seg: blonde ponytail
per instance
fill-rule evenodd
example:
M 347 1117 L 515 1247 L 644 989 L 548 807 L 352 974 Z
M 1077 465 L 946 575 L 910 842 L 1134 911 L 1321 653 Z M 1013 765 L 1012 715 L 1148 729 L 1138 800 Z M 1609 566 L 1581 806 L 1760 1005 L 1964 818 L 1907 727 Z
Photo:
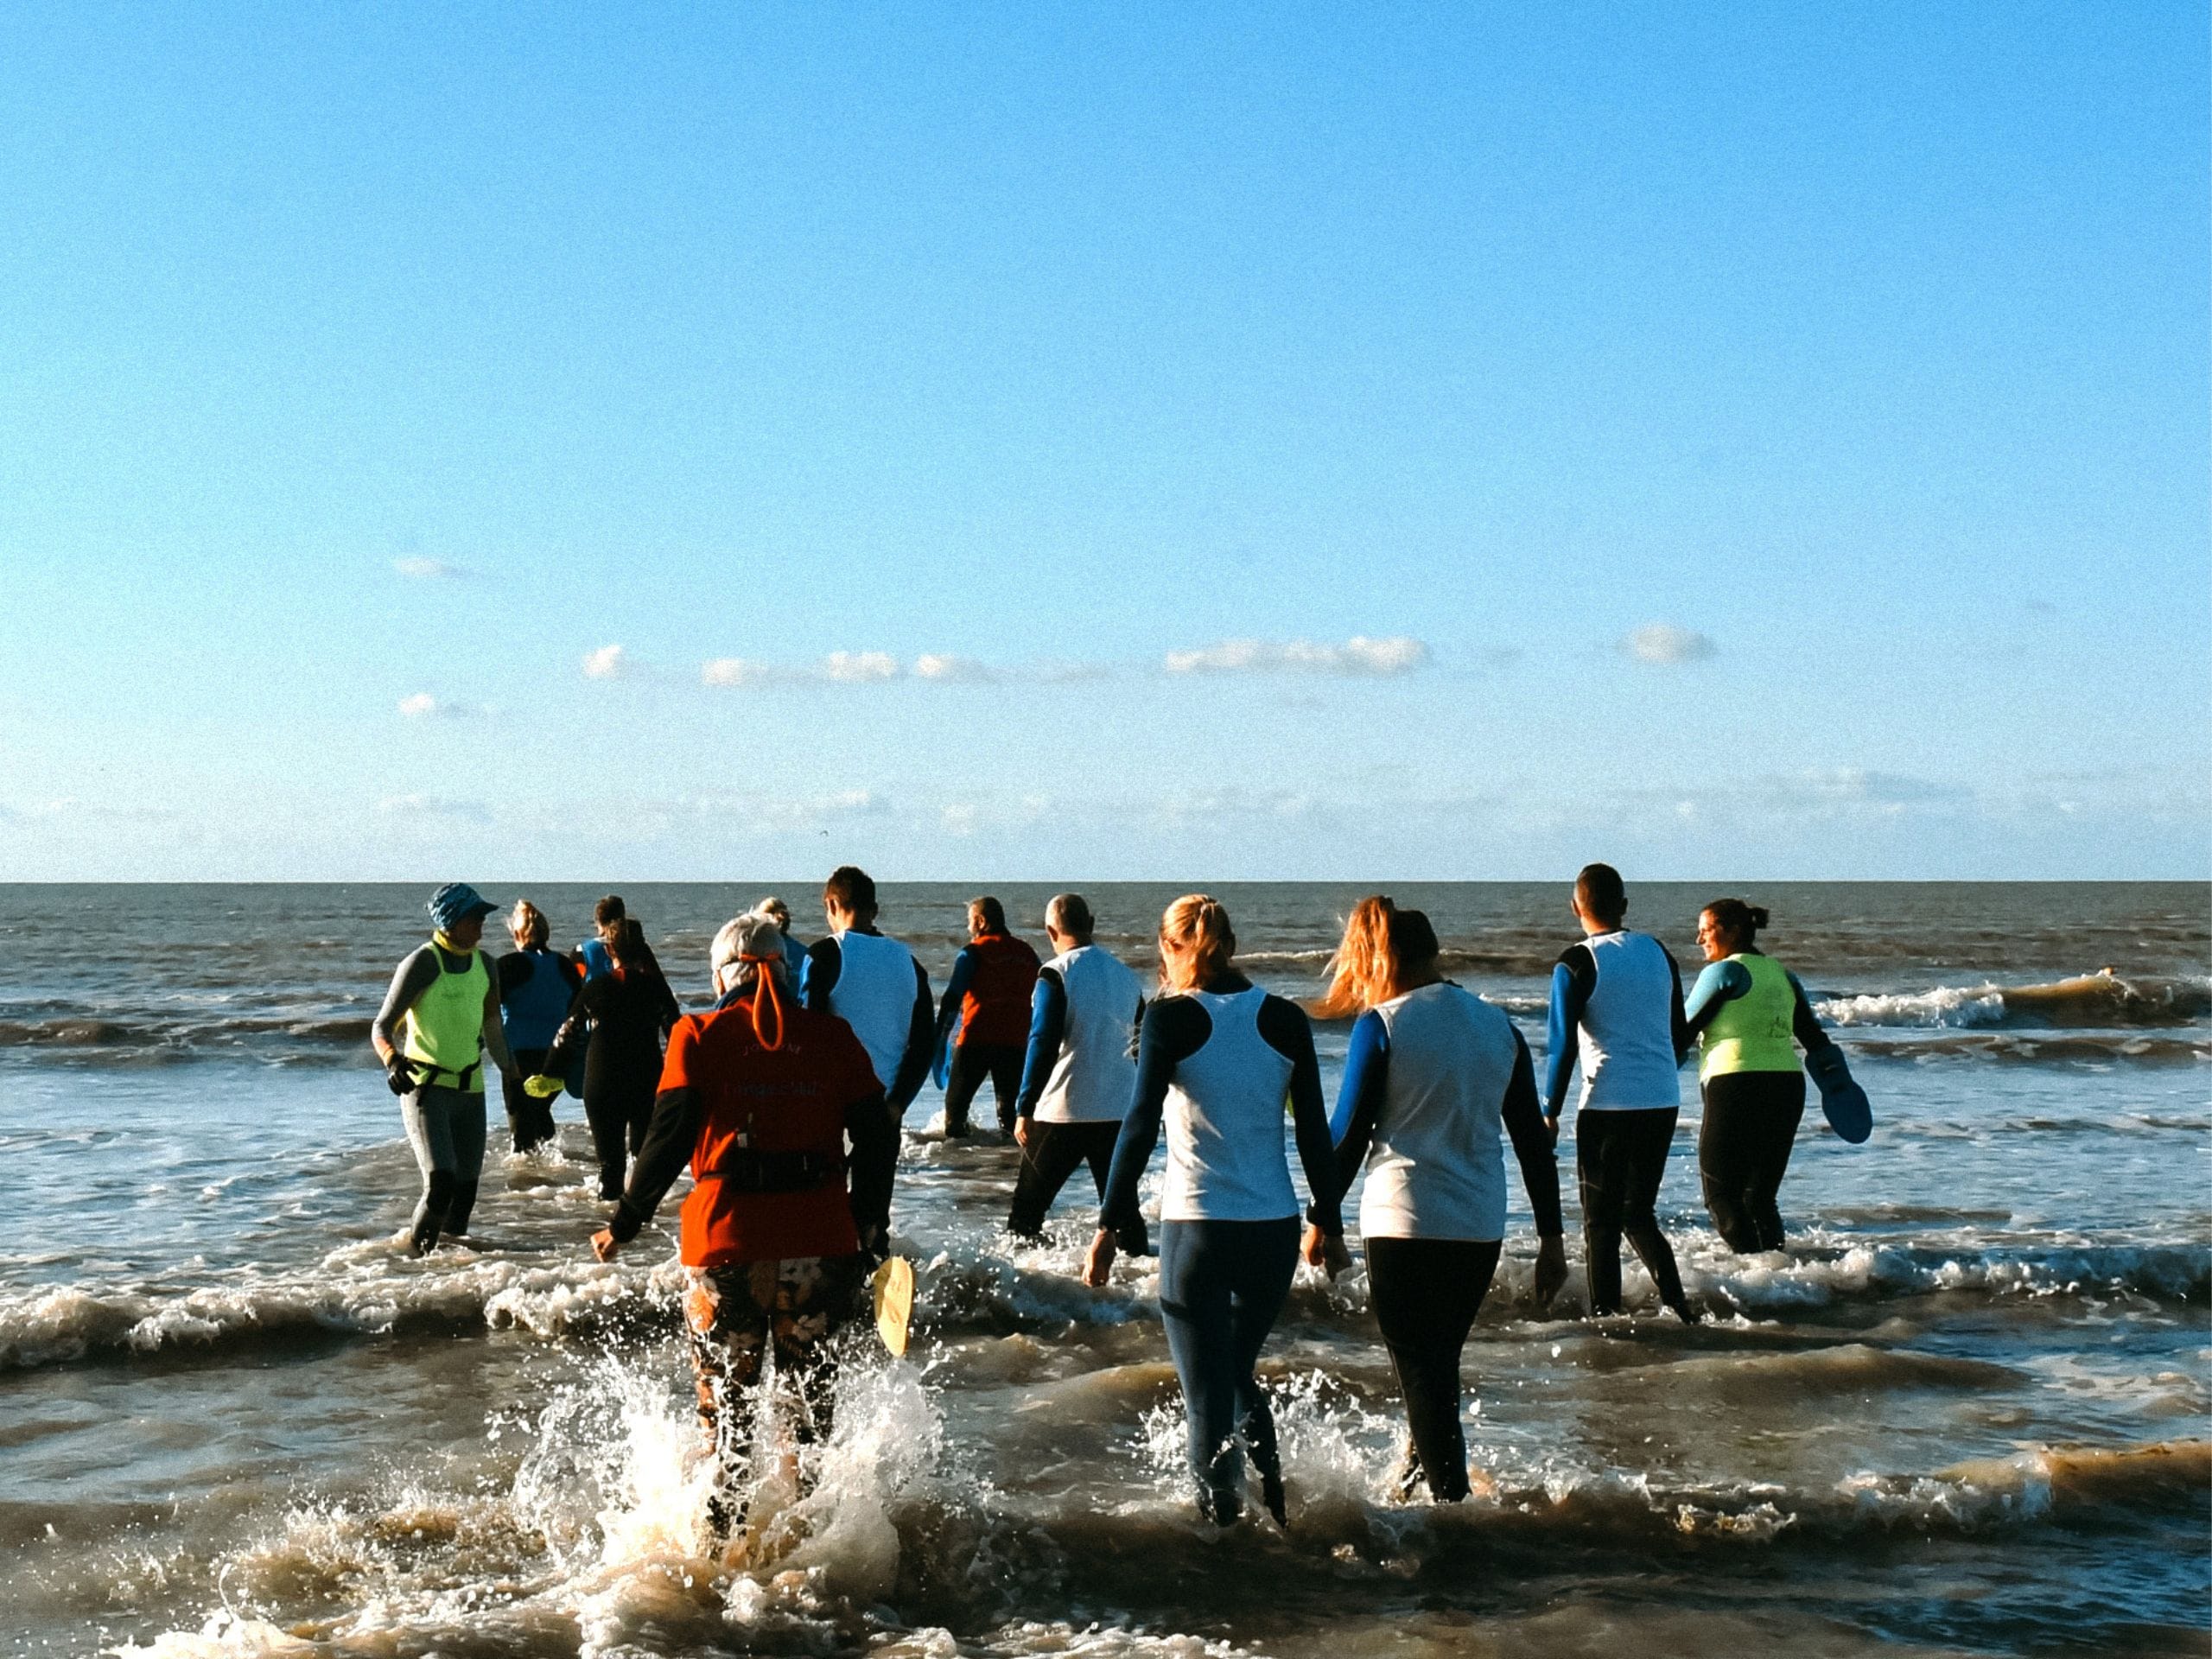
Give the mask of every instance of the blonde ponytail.
M 1229 969 L 1236 943 L 1225 908 L 1211 895 L 1193 893 L 1178 899 L 1165 910 L 1159 934 L 1163 947 L 1160 985 L 1164 993 L 1173 995 L 1194 989 L 1219 976 Z M 1171 958 L 1167 946 L 1185 954 Z

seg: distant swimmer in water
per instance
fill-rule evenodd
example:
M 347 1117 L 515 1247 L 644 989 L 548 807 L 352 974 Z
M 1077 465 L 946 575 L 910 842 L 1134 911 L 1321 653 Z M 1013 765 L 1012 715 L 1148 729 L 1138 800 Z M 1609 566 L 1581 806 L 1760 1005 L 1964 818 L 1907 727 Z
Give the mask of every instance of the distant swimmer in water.
M 767 915 L 777 923 L 793 987 L 795 992 L 806 960 L 806 947 L 791 932 L 791 916 L 788 906 L 780 897 L 771 895 L 761 899 L 753 907 L 754 913 Z
M 1254 1371 L 1257 1357 L 1289 1291 L 1300 1253 L 1299 1211 L 1285 1153 L 1285 1096 L 1313 1202 L 1306 1218 L 1342 1250 L 1335 1166 L 1310 1020 L 1296 1005 L 1258 989 L 1232 963 L 1236 941 L 1225 909 L 1212 897 L 1191 893 L 1168 906 L 1160 929 L 1161 993 L 1142 1015 L 1134 1102 L 1118 1137 L 1106 1195 L 1083 1275 L 1092 1287 L 1106 1282 L 1120 1234 L 1141 1220 L 1138 1187 L 1165 1123 L 1168 1146 L 1160 1243 L 1159 1297 L 1162 1322 L 1188 1414 L 1188 1456 L 1202 1516 L 1225 1526 L 1242 1516 L 1243 1470 L 1240 1438 L 1261 1475 L 1263 1503 L 1279 1523 L 1286 1521 L 1287 1502 L 1271 1408 Z
M 495 907 L 467 883 L 440 887 L 429 901 L 433 938 L 400 962 L 371 1030 L 372 1041 L 393 1092 L 401 1096 L 403 1121 L 424 1184 L 408 1235 L 415 1254 L 427 1254 L 441 1237 L 466 1235 L 478 1191 L 486 1137 L 486 1092 L 480 1062 L 486 1051 L 503 1075 L 516 1071 L 503 1027 L 497 982 L 480 945 L 485 918 Z
M 513 1150 L 521 1154 L 553 1141 L 556 1132 L 550 1100 L 530 1094 L 524 1081 L 546 1071 L 545 1060 L 582 982 L 581 969 L 549 947 L 550 926 L 544 915 L 529 900 L 518 901 L 506 925 L 518 949 L 497 959 L 496 970 L 502 1025 L 515 1066 L 501 1078 Z
M 1081 894 L 1057 894 L 1047 906 L 1044 925 L 1055 957 L 1042 966 L 1034 986 L 1014 1132 L 1022 1154 L 1007 1224 L 1010 1231 L 1027 1239 L 1042 1236 L 1045 1215 L 1077 1167 L 1088 1163 L 1099 1198 L 1103 1198 L 1116 1141 L 1134 1096 L 1136 1077 L 1131 1043 L 1145 1001 L 1138 976 L 1110 952 L 1093 943 L 1093 912 Z M 1145 1255 L 1149 1248 L 1141 1218 L 1119 1236 L 1118 1247 L 1126 1253 Z
M 826 1440 L 830 1427 L 836 1355 L 831 1339 L 855 1313 L 871 1263 L 884 1253 L 898 1136 L 869 1058 L 845 1021 L 798 1004 L 775 921 L 747 913 L 719 930 L 709 954 L 717 1001 L 712 1012 L 679 1017 L 671 1039 L 646 1138 L 613 1216 L 592 1242 L 599 1260 L 609 1261 L 641 1230 L 687 1164 L 696 1183 L 682 1207 L 680 1256 L 691 1281 L 683 1302 L 696 1383 L 699 1422 L 718 1467 L 709 1521 L 726 1538 L 742 1525 L 752 1482 L 756 1385 L 771 1346 L 800 1445 Z
M 1732 1250 L 1747 1253 L 1779 1249 L 1785 1235 L 1777 1198 L 1806 1103 L 1806 1078 L 1796 1050 L 1802 1045 L 1808 1063 L 1834 1072 L 1843 1068 L 1842 1054 L 1821 1027 L 1799 979 L 1756 947 L 1757 934 L 1769 924 L 1769 911 L 1734 898 L 1708 904 L 1699 918 L 1696 937 L 1707 963 L 1688 996 L 1686 1023 L 1698 1046 L 1704 1108 L 1699 1156 L 1705 1200 L 1715 1227 Z
M 1359 1222 L 1372 1305 L 1405 1401 L 1411 1439 L 1398 1484 L 1402 1497 L 1423 1479 L 1437 1502 L 1458 1502 L 1471 1491 L 1461 1414 L 1460 1364 L 1465 1340 L 1494 1276 L 1505 1230 L 1506 1191 L 1500 1130 L 1510 1135 L 1540 1240 L 1534 1291 L 1546 1305 L 1567 1278 L 1555 1154 L 1538 1104 L 1532 1060 L 1524 1041 L 1503 1013 L 1440 975 L 1438 939 L 1425 914 L 1376 895 L 1356 906 L 1332 965 L 1332 982 L 1316 1012 L 1332 1019 L 1357 1013 L 1331 1129 L 1337 1141 L 1337 1187 L 1346 1193 L 1365 1166 Z M 1324 1267 L 1329 1243 L 1318 1227 L 1307 1227 L 1302 1249 L 1310 1264 Z
M 545 1062 L 545 1072 L 553 1078 L 564 1075 L 579 1052 L 583 1054 L 584 1110 L 599 1164 L 599 1196 L 611 1201 L 622 1192 L 626 1157 L 640 1149 L 652 1111 L 656 1083 L 662 1071 L 662 1039 L 680 1016 L 679 1007 L 634 918 L 625 918 L 610 927 L 607 941 L 612 966 L 607 975 L 588 979 L 577 992 Z
M 1010 933 L 1001 900 L 988 895 L 970 901 L 966 913 L 969 940 L 957 957 L 938 1011 L 933 1052 L 952 1042 L 945 1091 L 946 1135 L 963 1138 L 969 1133 L 969 1109 L 986 1076 L 991 1080 L 1001 1133 L 1013 1135 L 1033 991 L 1040 969 L 1034 948 Z
M 1577 1166 L 1591 1313 L 1605 1316 L 1621 1312 L 1620 1245 L 1624 1236 L 1643 1262 L 1662 1303 L 1688 1323 L 1698 1318 L 1687 1301 L 1674 1253 L 1657 1222 L 1656 1206 L 1680 1109 L 1678 1057 L 1688 1038 L 1679 970 L 1670 954 L 1654 938 L 1623 926 L 1627 904 L 1623 880 L 1611 866 L 1594 862 L 1579 873 L 1570 904 L 1586 937 L 1563 952 L 1552 973 L 1545 1114 L 1555 1140 L 1572 1073 L 1580 1066 L 1582 1080 L 1576 1132 Z
M 806 1007 L 845 1020 L 868 1052 L 894 1122 L 901 1119 L 926 1078 L 933 1055 L 934 1008 L 928 975 L 906 946 L 877 931 L 879 907 L 875 884 L 864 870 L 848 866 L 835 869 L 823 886 L 823 908 L 831 934 L 809 947 L 799 988 Z

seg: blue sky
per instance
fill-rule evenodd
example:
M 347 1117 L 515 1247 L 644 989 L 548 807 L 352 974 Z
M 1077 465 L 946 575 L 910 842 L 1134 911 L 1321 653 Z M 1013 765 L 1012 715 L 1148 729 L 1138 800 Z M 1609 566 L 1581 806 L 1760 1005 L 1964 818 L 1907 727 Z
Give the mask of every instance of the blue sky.
M 0 878 L 796 879 L 855 857 L 887 878 L 1548 877 L 1601 856 L 1643 878 L 2202 875 L 2208 847 L 2208 39 L 2200 8 L 2081 6 L 1605 9 L 806 8 L 72 8 L 14 20 L 0 64 Z

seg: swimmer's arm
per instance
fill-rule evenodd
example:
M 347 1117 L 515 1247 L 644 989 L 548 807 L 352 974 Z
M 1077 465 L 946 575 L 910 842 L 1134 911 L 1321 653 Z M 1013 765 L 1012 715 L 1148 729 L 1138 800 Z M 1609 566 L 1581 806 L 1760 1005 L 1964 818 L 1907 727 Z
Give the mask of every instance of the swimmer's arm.
M 487 975 L 482 1020 L 482 1037 L 485 1048 L 499 1071 L 512 1076 L 515 1071 L 515 1065 L 505 1037 L 500 1007 L 501 999 L 497 975 Z
M 1189 997 L 1174 997 L 1154 1001 L 1146 1010 L 1140 1025 L 1135 1094 L 1118 1135 L 1098 1223 L 1100 1231 L 1115 1232 L 1141 1219 L 1138 1188 L 1161 1130 L 1166 1094 L 1178 1063 L 1198 1049 L 1211 1033 L 1211 1021 L 1203 1007 Z
M 678 1020 L 664 1058 L 652 1116 L 609 1227 L 617 1243 L 628 1243 L 652 1217 L 666 1193 L 689 1162 L 696 1144 L 702 1105 L 688 1074 L 700 1027 L 687 1017 Z
M 1725 1002 L 1744 996 L 1751 988 L 1751 972 L 1739 962 L 1726 959 L 1707 964 L 1694 985 L 1685 1008 L 1685 1029 L 1693 1040 L 1717 1016 Z
M 565 1077 L 574 1062 L 575 1051 L 588 1039 L 595 987 L 611 982 L 606 979 L 580 982 L 571 998 L 570 1007 L 542 1064 L 541 1076 Z
M 1785 970 L 1795 995 L 1793 1014 L 1793 1034 L 1800 1046 L 1808 1055 L 1833 1045 L 1833 1039 L 1820 1022 L 1810 1004 L 1808 995 L 1798 976 Z
M 1271 995 L 1262 1004 L 1256 1026 L 1262 1039 L 1293 1062 L 1288 1092 L 1295 1141 L 1312 1198 L 1305 1218 L 1328 1237 L 1339 1237 L 1343 1230 L 1336 1160 L 1309 1018 L 1297 1005 Z
M 1334 1160 L 1338 1194 L 1349 1193 L 1371 1143 L 1373 1127 L 1387 1088 L 1389 1060 L 1388 1027 L 1379 1014 L 1370 1009 L 1356 1022 L 1351 1036 L 1346 1061 L 1330 1128 L 1335 1145 Z
M 1555 1154 L 1550 1134 L 1539 1109 L 1532 1057 L 1518 1031 L 1515 1033 L 1516 1058 L 1502 1105 L 1502 1118 L 1512 1142 L 1539 1236 L 1548 1239 L 1561 1236 L 1563 1227 Z
M 1670 980 L 1670 1025 L 1674 1049 L 1679 1066 L 1694 1045 L 1694 1038 L 1688 1026 L 1679 965 L 1662 944 L 1660 948 L 1669 967 Z
M 826 936 L 808 948 L 798 982 L 801 1004 L 810 1011 L 830 1012 L 830 998 L 842 971 L 842 949 L 835 935 Z
M 880 1255 L 887 1247 L 889 1210 L 900 1138 L 895 1118 L 887 1109 L 883 1092 L 875 1083 L 866 1054 L 854 1039 L 858 1065 L 855 1076 L 855 1092 L 845 1110 L 845 1130 L 849 1145 L 849 1205 L 863 1249 Z
M 1027 1045 L 1023 1071 L 1015 1109 L 1017 1119 L 1031 1117 L 1065 1040 L 1066 1000 L 1064 984 L 1058 971 L 1047 969 L 1041 973 L 1033 992 L 1033 1018 Z
M 1595 983 L 1595 963 L 1587 947 L 1577 944 L 1563 953 L 1553 971 L 1548 1022 L 1547 1115 L 1555 1121 L 1560 1117 L 1579 1052 L 1579 1025 Z
M 372 1043 L 380 1060 L 388 1065 L 399 1049 L 401 1021 L 441 972 L 433 946 L 426 943 L 410 954 L 397 965 L 382 1005 L 372 1025 Z
M 888 1093 L 890 1105 L 902 1114 L 914 1099 L 929 1074 L 935 1057 L 933 1006 L 929 977 L 918 959 L 914 963 L 917 989 L 910 1017 L 910 1031 L 898 1071 Z
M 959 1014 L 963 999 L 972 980 L 976 967 L 973 947 L 964 947 L 957 955 L 937 1014 L 932 1058 L 946 1041 Z

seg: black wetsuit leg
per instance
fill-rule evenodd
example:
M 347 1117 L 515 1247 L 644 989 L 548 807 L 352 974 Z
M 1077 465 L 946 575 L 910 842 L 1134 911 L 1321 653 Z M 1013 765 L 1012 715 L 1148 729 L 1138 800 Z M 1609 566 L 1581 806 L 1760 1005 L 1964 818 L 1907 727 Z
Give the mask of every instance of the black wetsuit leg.
M 417 1255 L 429 1251 L 442 1236 L 465 1232 L 477 1193 L 485 1144 L 485 1102 L 482 1095 L 430 1084 L 402 1097 L 402 1118 L 424 1184 L 410 1224 L 410 1243 Z
M 1705 1199 L 1716 1229 L 1732 1249 L 1744 1254 L 1781 1249 L 1785 1234 L 1777 1199 L 1806 1105 L 1806 1083 L 1802 1071 L 1744 1071 L 1715 1076 L 1703 1084 L 1704 1117 L 1700 1137 L 1700 1176 Z
M 1012 1135 L 1026 1053 L 1025 1047 L 1016 1045 L 993 1045 L 985 1046 L 982 1058 L 990 1077 L 1000 1129 L 1005 1135 Z
M 1297 1217 L 1268 1221 L 1169 1221 L 1162 1226 L 1159 1300 L 1166 1334 L 1185 1397 L 1188 1419 L 1188 1455 L 1204 1515 L 1226 1524 L 1242 1513 L 1243 1440 L 1260 1473 L 1269 1508 L 1280 1511 L 1283 1500 L 1279 1452 L 1271 1411 L 1254 1371 L 1257 1357 L 1284 1302 L 1295 1270 L 1299 1236 Z
M 1046 1214 L 1074 1171 L 1088 1162 L 1101 1198 L 1120 1128 L 1119 1122 L 1052 1122 L 1030 1118 L 1007 1223 L 1008 1230 L 1025 1238 L 1042 1237 Z M 1124 1254 L 1145 1255 L 1147 1242 L 1141 1224 L 1134 1232 L 1125 1228 L 1117 1236 Z
M 1576 1120 L 1578 1180 L 1584 1216 L 1586 1269 L 1592 1314 L 1614 1314 L 1621 1310 L 1619 1246 L 1624 1235 L 1643 1261 L 1664 1304 L 1686 1319 L 1691 1318 L 1674 1255 L 1656 1219 L 1656 1204 L 1679 1109 L 1670 1109 L 1581 1111 Z
M 501 1076 L 503 1100 L 510 1128 L 513 1150 L 523 1154 L 555 1139 L 556 1131 L 551 1101 L 531 1097 L 524 1085 L 525 1079 L 542 1073 L 549 1050 L 540 1048 L 513 1051 L 514 1070 Z
M 1405 1400 L 1412 1444 L 1408 1478 L 1425 1478 L 1432 1497 L 1440 1502 L 1457 1502 L 1469 1494 L 1466 1452 L 1461 1418 L 1460 1362 L 1466 1338 L 1494 1276 L 1501 1249 L 1499 1242 L 1379 1237 L 1364 1240 L 1372 1305 Z

